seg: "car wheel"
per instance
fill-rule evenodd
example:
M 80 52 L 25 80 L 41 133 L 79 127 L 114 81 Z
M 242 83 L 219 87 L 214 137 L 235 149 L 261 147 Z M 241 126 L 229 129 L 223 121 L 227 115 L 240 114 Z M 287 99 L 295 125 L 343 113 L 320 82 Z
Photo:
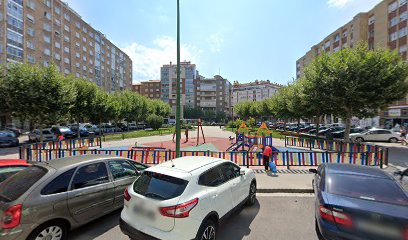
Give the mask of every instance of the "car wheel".
M 255 204 L 256 200 L 256 191 L 257 191 L 256 187 L 256 183 L 254 182 L 252 182 L 250 186 L 249 194 L 248 199 L 246 203 L 249 206 L 253 206 Z
M 44 224 L 35 229 L 30 235 L 27 239 L 30 240 L 46 240 L 50 239 L 55 240 L 66 240 L 67 238 L 67 225 L 61 222 L 49 222 L 51 223 Z
M 360 137 L 357 137 L 355 140 L 355 142 L 359 143 L 364 142 L 364 139 Z
M 389 141 L 391 143 L 397 143 L 398 141 L 398 139 L 396 138 L 390 138 Z
M 216 229 L 217 231 L 216 225 L 213 221 L 209 220 L 205 220 L 201 226 L 199 230 L 197 235 L 196 240 L 215 240 L 216 238 Z

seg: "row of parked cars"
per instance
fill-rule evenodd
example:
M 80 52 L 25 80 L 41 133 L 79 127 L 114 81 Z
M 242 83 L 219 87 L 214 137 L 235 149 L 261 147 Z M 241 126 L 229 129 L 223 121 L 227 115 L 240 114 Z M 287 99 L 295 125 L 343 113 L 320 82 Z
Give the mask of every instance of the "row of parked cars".
M 349 140 L 356 142 L 374 141 L 395 143 L 402 140 L 400 132 L 396 132 L 392 130 L 386 129 L 374 128 L 370 128 L 352 127 L 350 130 Z M 327 125 L 320 125 L 317 136 L 328 139 L 333 140 L 333 139 L 344 140 L 345 130 L 345 126 L 341 124 L 331 124 Z M 282 125 L 278 126 L 277 129 L 282 131 L 286 131 L 299 132 L 303 136 L 316 136 L 317 128 L 316 124 L 300 124 L 300 128 L 297 124 L 288 124 L 287 128 Z
M 13 172 L 0 183 L 0 235 L 2 240 L 68 239 L 69 230 L 74 229 L 117 209 L 122 209 L 118 222 L 123 233 L 134 239 L 180 239 L 215 239 L 221 224 L 236 210 L 245 204 L 249 206 L 256 204 L 257 181 L 253 171 L 223 159 L 207 157 L 183 157 L 151 167 L 125 158 L 102 155 L 87 155 L 54 160 L 44 163 L 20 165 L 12 161 L 8 161 Z M 315 194 L 315 224 L 319 239 L 378 239 L 387 240 L 408 239 L 408 194 L 401 186 L 396 177 L 377 168 L 344 164 L 326 164 L 309 171 L 315 174 L 312 184 Z M 394 173 L 402 180 L 408 174 L 408 170 Z M 0 177 L 4 170 L 0 162 Z

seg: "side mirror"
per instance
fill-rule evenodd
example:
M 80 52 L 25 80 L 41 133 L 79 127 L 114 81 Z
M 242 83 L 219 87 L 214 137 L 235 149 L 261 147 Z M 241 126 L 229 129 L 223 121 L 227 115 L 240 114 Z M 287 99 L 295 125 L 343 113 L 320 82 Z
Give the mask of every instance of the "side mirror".
M 240 175 L 242 175 L 242 176 L 246 174 L 246 173 L 245 169 L 240 169 Z
M 309 169 L 309 173 L 317 174 L 318 173 L 316 169 Z

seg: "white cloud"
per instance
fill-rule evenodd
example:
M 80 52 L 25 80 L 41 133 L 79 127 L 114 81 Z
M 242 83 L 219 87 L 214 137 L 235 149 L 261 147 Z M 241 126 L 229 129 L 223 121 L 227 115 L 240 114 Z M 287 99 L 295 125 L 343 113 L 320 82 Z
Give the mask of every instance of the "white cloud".
M 213 52 L 219 52 L 221 51 L 221 47 L 224 41 L 224 39 L 218 34 L 211 34 L 208 41 L 209 42 L 210 50 Z
M 328 2 L 327 2 L 330 7 L 342 8 L 353 1 L 354 0 L 328 0 Z
M 160 67 L 165 64 L 169 64 L 171 60 L 176 65 L 177 51 L 176 39 L 168 36 L 164 36 L 158 38 L 153 41 L 153 47 L 144 46 L 135 42 L 121 49 L 132 59 L 133 67 L 133 81 L 140 81 L 154 79 L 160 79 Z M 181 61 L 185 60 L 197 64 L 200 55 L 203 51 L 192 45 L 188 44 L 181 44 Z

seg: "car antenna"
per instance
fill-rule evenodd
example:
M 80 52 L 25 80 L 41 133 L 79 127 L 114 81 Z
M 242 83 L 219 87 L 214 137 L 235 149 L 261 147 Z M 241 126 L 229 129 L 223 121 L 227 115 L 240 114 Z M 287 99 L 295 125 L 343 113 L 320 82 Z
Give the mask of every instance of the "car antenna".
M 172 163 L 172 167 L 176 167 L 175 166 L 172 159 L 170 159 L 171 163 Z

